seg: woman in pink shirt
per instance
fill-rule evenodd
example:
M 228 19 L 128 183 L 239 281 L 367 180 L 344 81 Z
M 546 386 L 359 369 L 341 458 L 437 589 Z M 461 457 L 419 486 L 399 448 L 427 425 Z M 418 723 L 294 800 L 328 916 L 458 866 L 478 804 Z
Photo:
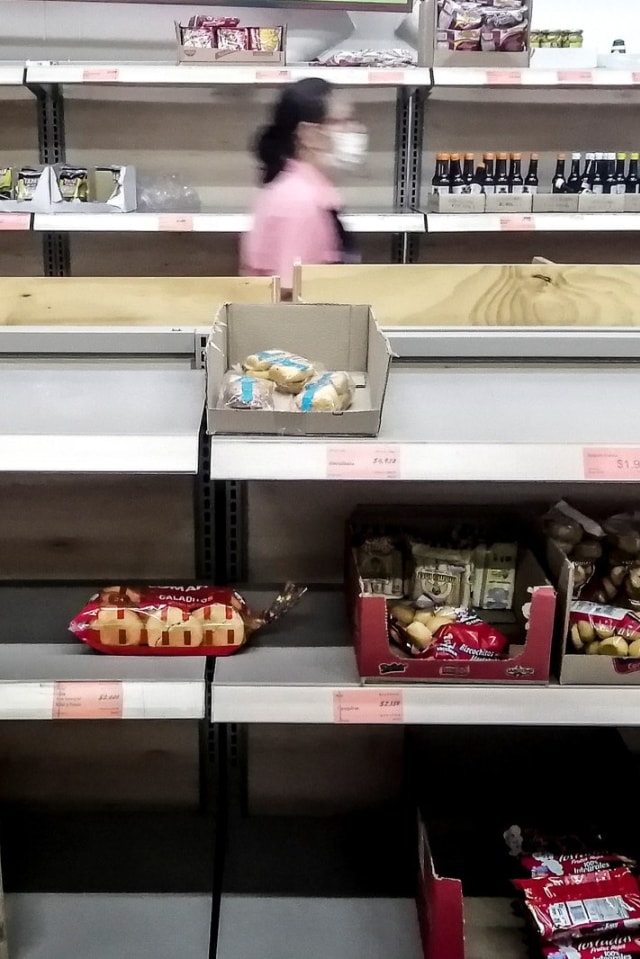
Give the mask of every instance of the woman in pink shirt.
M 334 170 L 358 166 L 366 154 L 367 137 L 363 127 L 353 122 L 349 104 L 324 79 L 307 78 L 284 89 L 275 107 L 272 122 L 258 135 L 255 151 L 261 165 L 263 186 L 254 205 L 252 230 L 243 237 L 241 244 L 241 270 L 246 275 L 279 276 L 285 294 L 292 289 L 294 264 L 330 264 L 354 260 L 353 245 L 340 220 L 341 199 L 330 177 Z

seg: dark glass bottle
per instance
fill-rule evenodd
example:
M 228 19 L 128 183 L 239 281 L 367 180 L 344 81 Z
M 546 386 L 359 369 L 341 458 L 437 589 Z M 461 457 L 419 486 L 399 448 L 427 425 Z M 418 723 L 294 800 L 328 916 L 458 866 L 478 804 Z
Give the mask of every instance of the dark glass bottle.
M 524 181 L 524 193 L 534 194 L 538 192 L 539 184 L 538 172 L 539 156 L 536 154 L 531 154 L 527 176 Z
M 476 168 L 471 186 L 471 194 L 480 194 L 484 193 L 484 187 L 486 179 L 486 169 L 484 164 L 480 163 Z
M 616 158 L 615 153 L 606 153 L 604 161 L 604 194 L 616 194 L 618 189 L 616 175 Z
M 464 154 L 463 179 L 465 184 L 466 192 L 470 193 L 473 182 L 474 174 L 474 163 L 475 159 L 474 154 Z
M 483 158 L 485 168 L 484 193 L 488 195 L 495 194 L 496 190 L 495 171 L 494 173 L 495 155 L 492 153 L 486 153 Z
M 638 174 L 638 164 L 640 157 L 639 153 L 630 153 L 629 168 L 626 180 L 625 187 L 625 192 L 635 194 L 640 193 L 640 180 Z
M 571 167 L 566 186 L 566 192 L 571 193 L 579 193 L 580 191 L 582 179 L 580 172 L 581 153 L 572 153 Z
M 602 153 L 596 153 L 594 160 L 594 173 L 591 182 L 591 192 L 595 194 L 604 194 L 604 181 L 603 170 L 604 158 Z
M 451 154 L 450 161 L 450 171 L 449 175 L 450 191 L 453 194 L 461 194 L 465 192 L 465 184 L 462 173 L 459 154 Z
M 556 194 L 566 192 L 565 165 L 566 158 L 565 154 L 559 154 L 557 158 L 556 168 L 552 182 L 552 193 Z
M 625 171 L 626 161 L 627 158 L 625 153 L 618 153 L 616 159 L 616 192 L 623 195 L 626 191 L 626 175 Z
M 509 192 L 515 194 L 521 194 L 524 190 L 524 182 L 521 170 L 521 154 L 512 154 L 511 157 L 509 175 L 508 179 L 509 183 Z
M 580 192 L 583 193 L 591 192 L 591 187 L 594 175 L 595 175 L 595 157 L 594 153 L 586 153 L 585 158 L 585 166 L 582 174 L 580 186 Z
M 509 194 L 509 180 L 507 170 L 508 153 L 497 153 L 495 183 L 495 190 L 496 194 Z
M 450 192 L 449 171 L 449 154 L 436 154 L 436 166 L 434 175 L 432 179 L 432 194 L 447 194 Z

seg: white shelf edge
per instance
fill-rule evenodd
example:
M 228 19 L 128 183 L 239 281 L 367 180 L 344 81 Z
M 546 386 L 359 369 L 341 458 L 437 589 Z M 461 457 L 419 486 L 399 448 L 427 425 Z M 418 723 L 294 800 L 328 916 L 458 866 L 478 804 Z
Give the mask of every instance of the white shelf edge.
M 248 214 L 237 213 L 161 214 L 139 212 L 104 214 L 62 213 L 35 214 L 33 231 L 78 232 L 192 232 L 215 233 L 242 233 L 250 229 L 251 219 Z M 421 212 L 396 213 L 392 212 L 354 213 L 344 216 L 345 224 L 352 232 L 365 233 L 425 233 L 425 218 Z
M 0 65 L 0 86 L 13 86 L 22 87 L 24 82 L 25 66 L 24 62 L 14 64 L 4 64 Z
M 600 68 L 579 68 L 568 66 L 553 69 L 517 68 L 489 68 L 483 69 L 446 67 L 433 69 L 433 88 L 460 87 L 488 87 L 496 89 L 505 88 L 516 89 L 523 88 L 557 88 L 587 90 L 640 86 L 640 71 L 611 70 Z
M 429 213 L 426 217 L 428 234 L 450 233 L 491 232 L 591 232 L 640 231 L 640 213 L 570 213 L 495 214 L 491 213 L 467 214 L 442 214 Z
M 28 435 L 0 435 L 0 472 L 132 473 L 196 474 L 198 470 L 198 435 L 169 436 L 127 435 Z
M 329 67 L 300 64 L 271 66 L 267 64 L 211 64 L 99 63 L 51 63 L 27 62 L 27 84 L 52 83 L 78 85 L 154 85 L 158 86 L 279 85 L 311 76 L 323 78 L 342 86 L 367 86 L 396 88 L 403 86 L 431 86 L 431 72 L 429 68 L 411 67 L 372 68 L 364 67 Z
M 205 681 L 140 681 L 122 680 L 123 706 L 123 719 L 131 720 L 154 719 L 202 719 L 204 715 Z M 0 720 L 52 720 L 54 691 L 54 682 L 18 681 L 2 680 L 0 684 Z M 79 680 L 84 686 L 92 680 Z M 107 682 L 119 682 L 110 677 Z

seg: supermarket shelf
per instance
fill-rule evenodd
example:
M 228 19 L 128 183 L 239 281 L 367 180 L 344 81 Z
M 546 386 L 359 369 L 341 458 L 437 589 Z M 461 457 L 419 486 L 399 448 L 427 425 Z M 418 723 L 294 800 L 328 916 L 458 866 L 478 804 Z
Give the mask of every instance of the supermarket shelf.
M 334 722 L 334 693 L 358 690 L 361 686 L 352 649 L 346 647 L 312 648 L 250 648 L 238 656 L 220 661 L 216 666 L 212 700 L 212 721 L 231 723 L 287 723 L 330 724 Z M 464 725 L 635 726 L 640 725 L 640 687 L 565 687 L 554 685 L 543 687 L 487 685 L 385 684 L 385 692 L 401 695 L 406 725 Z
M 529 68 L 516 69 L 508 68 L 486 69 L 462 68 L 434 68 L 433 73 L 433 87 L 540 87 L 544 88 L 555 87 L 588 89 L 593 87 L 600 88 L 640 87 L 640 72 L 603 69 L 564 69 L 548 70 Z
M 25 71 L 25 65 L 22 61 L 18 63 L 5 63 L 0 66 L 0 86 L 23 86 Z
M 296 81 L 308 76 L 321 77 L 340 86 L 431 86 L 431 71 L 427 68 L 388 68 L 328 67 L 297 64 L 287 66 L 214 64 L 210 65 L 163 63 L 128 63 L 28 62 L 27 67 L 27 83 L 31 85 L 56 84 L 181 86 L 252 85 L 276 85 Z
M 441 233 L 519 232 L 533 231 L 546 232 L 593 232 L 636 231 L 640 230 L 640 214 L 634 213 L 601 214 L 597 213 L 583 214 L 578 213 L 568 214 L 554 213 L 532 214 L 484 214 L 426 214 L 428 234 Z
M 13 894 L 7 896 L 9 954 L 17 959 L 67 959 L 72 956 L 87 959 L 161 959 L 203 959 L 208 955 L 210 934 L 211 900 L 209 895 L 57 894 Z
M 250 227 L 250 216 L 245 213 L 158 214 L 132 212 L 127 214 L 77 214 L 71 213 L 49 214 L 38 214 L 34 216 L 34 230 L 52 232 L 180 232 L 235 233 L 246 232 Z M 361 233 L 425 233 L 425 216 L 419 212 L 361 212 L 345 216 L 345 224 L 351 231 Z
M 300 959 L 303 950 L 306 959 L 386 959 L 419 959 L 423 957 L 415 903 L 412 899 L 346 898 L 313 898 L 245 896 L 222 895 L 217 959 Z
M 33 368 L 6 366 L 0 369 L 0 471 L 106 473 L 130 472 L 151 473 L 196 473 L 198 468 L 198 444 L 204 392 L 204 373 L 190 370 L 152 370 L 141 368 L 122 370 Z
M 585 449 L 607 447 L 640 447 L 640 431 L 635 414 L 640 398 L 640 383 L 633 365 L 515 365 L 485 365 L 393 365 L 389 379 L 380 434 L 375 438 L 328 437 L 320 438 L 215 436 L 211 453 L 212 479 L 280 480 L 373 479 L 395 479 L 411 481 L 477 481 L 577 482 L 586 480 Z M 612 419 L 606 404 L 596 405 L 584 416 L 584 390 L 586 383 L 592 395 L 616 395 L 618 415 Z M 375 469 L 374 457 L 378 450 L 395 462 L 390 471 Z
M 0 720 L 52 719 L 55 682 L 79 682 L 83 683 L 122 682 L 122 719 L 198 719 L 204 717 L 204 659 L 199 657 L 140 657 L 103 655 L 92 650 L 69 633 L 67 625 L 95 590 L 94 586 L 0 586 Z M 26 621 L 24 609 L 30 610 Z

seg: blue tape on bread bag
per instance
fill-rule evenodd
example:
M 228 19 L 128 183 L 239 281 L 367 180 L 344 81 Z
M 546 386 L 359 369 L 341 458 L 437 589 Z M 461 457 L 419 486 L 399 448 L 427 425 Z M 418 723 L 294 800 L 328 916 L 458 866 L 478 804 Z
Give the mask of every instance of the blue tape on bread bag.
M 240 377 L 241 393 L 241 400 L 246 403 L 251 403 L 254 398 L 254 391 L 256 382 L 253 378 L 246 376 Z
M 302 411 L 308 411 L 312 410 L 313 399 L 317 391 L 330 383 L 331 383 L 331 374 L 325 373 L 317 380 L 305 386 L 303 390 L 300 407 Z
M 266 351 L 261 351 L 254 355 L 260 360 L 276 360 L 287 355 L 284 351 L 274 350 L 264 350 Z
M 310 364 L 305 363 L 301 362 L 288 358 L 276 361 L 275 365 L 283 367 L 292 368 L 303 371 L 310 370 Z

